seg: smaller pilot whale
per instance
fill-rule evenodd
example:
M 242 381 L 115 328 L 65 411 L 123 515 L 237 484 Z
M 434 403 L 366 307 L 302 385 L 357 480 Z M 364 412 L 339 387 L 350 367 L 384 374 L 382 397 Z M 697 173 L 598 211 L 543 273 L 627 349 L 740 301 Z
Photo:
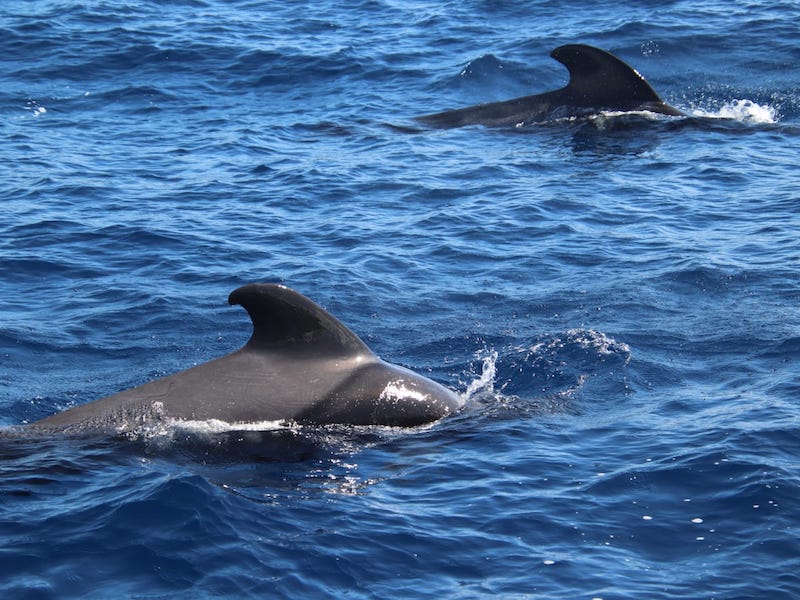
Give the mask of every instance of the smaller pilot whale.
M 303 423 L 405 426 L 414 426 L 434 421 L 457 409 L 462 403 L 455 393 L 435 382 L 404 368 L 380 360 L 358 336 L 318 305 L 290 288 L 275 284 L 249 284 L 230 293 L 229 304 L 244 306 L 252 320 L 253 333 L 246 345 L 235 352 L 189 369 L 95 401 L 69 409 L 30 424 L 28 430 L 82 432 L 99 430 L 117 433 L 129 432 L 154 421 L 217 420 L 235 424 L 290 420 Z
M 683 112 L 665 103 L 649 84 L 637 71 L 615 56 L 603 50 L 587 45 L 572 44 L 559 47 L 551 52 L 552 57 L 567 67 L 570 77 L 568 84 L 557 90 L 510 100 L 483 104 L 421 116 L 416 119 L 433 127 L 451 128 L 474 124 L 490 126 L 519 126 L 562 118 L 588 116 L 603 111 L 646 111 L 673 116 L 687 116 Z

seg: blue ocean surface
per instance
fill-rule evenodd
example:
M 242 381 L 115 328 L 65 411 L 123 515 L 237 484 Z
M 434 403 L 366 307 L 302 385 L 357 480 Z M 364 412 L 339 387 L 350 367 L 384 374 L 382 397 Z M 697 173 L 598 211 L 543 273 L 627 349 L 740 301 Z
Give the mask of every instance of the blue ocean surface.
M 793 2 L 704 2 L 466 1 L 257 2 L 252 0 L 131 1 L 3 0 L 0 10 L 0 594 L 5 598 L 305 598 L 800 599 L 800 4 Z M 199 423 L 191 430 L 154 428 L 125 439 L 14 436 L 17 426 L 224 355 L 244 345 L 252 330 L 246 312 L 226 302 L 230 291 L 251 281 L 285 283 L 322 305 L 359 335 L 377 354 L 455 389 L 465 401 L 462 410 L 428 426 L 409 428 Z M 519 128 L 428 129 L 413 120 L 416 115 L 557 89 L 568 74 L 548 53 L 566 42 L 604 47 L 636 68 L 667 101 L 691 117 L 606 113 Z

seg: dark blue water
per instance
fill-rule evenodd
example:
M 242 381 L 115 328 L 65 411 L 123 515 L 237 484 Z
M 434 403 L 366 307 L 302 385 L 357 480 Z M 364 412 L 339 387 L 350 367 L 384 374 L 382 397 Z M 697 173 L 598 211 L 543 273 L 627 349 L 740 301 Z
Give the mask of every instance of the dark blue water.
M 0 19 L 0 425 L 19 425 L 231 352 L 249 338 L 249 319 L 225 300 L 236 286 L 255 281 L 283 282 L 319 302 L 359 334 L 381 357 L 419 371 L 464 395 L 464 410 L 431 426 L 416 429 L 284 427 L 237 433 L 213 423 L 194 432 L 149 431 L 132 440 L 3 440 L 0 444 L 0 592 L 4 598 L 342 597 L 361 598 L 800 598 L 800 92 L 800 6 L 789 2 L 451 2 L 271 3 L 211 0 L 169 2 L 4 0 Z M 513 130 L 475 127 L 444 131 L 413 130 L 413 115 L 554 89 L 566 82 L 566 71 L 547 55 L 558 45 L 579 42 L 605 47 L 636 67 L 669 102 L 703 119 L 611 115 Z

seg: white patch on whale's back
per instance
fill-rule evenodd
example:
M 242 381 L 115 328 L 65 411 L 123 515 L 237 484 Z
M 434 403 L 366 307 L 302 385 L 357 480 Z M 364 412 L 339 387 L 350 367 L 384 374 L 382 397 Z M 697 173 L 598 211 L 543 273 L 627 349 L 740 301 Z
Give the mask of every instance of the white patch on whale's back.
M 401 400 L 410 399 L 421 401 L 427 399 L 428 395 L 417 390 L 412 389 L 403 384 L 401 380 L 397 380 L 387 384 L 381 393 L 379 397 L 380 400 L 388 400 L 397 402 Z

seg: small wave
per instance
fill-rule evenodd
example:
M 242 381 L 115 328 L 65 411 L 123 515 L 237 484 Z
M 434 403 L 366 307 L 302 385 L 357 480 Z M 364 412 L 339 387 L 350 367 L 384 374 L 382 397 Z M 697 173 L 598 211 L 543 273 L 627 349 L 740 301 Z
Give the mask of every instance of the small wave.
M 459 74 L 461 77 L 474 78 L 481 78 L 490 76 L 499 71 L 503 70 L 504 66 L 500 60 L 492 54 L 488 54 L 482 56 L 477 59 L 468 62 Z

